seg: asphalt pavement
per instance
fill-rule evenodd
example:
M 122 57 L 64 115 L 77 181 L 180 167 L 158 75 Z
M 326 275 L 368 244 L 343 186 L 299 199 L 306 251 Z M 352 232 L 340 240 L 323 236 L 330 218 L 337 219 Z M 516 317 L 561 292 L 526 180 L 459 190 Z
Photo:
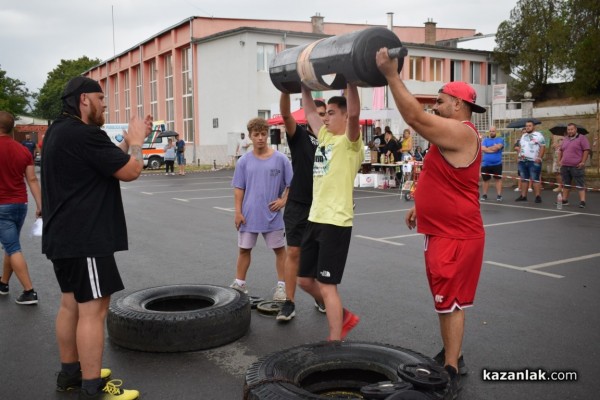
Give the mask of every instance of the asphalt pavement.
M 542 204 L 513 202 L 517 194 L 506 188 L 502 204 L 492 200 L 480 204 L 487 234 L 483 268 L 474 308 L 468 309 L 463 352 L 470 370 L 458 399 L 590 399 L 599 397 L 600 315 L 597 308 L 600 298 L 600 193 L 589 192 L 585 210 L 571 204 L 558 211 L 554 205 L 555 193 L 544 189 Z M 237 252 L 237 236 L 233 221 L 232 170 L 169 176 L 159 173 L 121 184 L 127 220 L 130 250 L 116 255 L 126 289 L 112 299 L 148 287 L 187 283 L 229 285 L 234 277 Z M 404 214 L 413 204 L 402 199 L 398 190 L 355 189 L 356 213 L 350 252 L 343 281 L 339 289 L 344 305 L 361 317 L 361 322 L 346 339 L 391 344 L 434 356 L 442 346 L 435 314 L 423 267 L 423 237 L 403 225 Z M 285 324 L 253 311 L 250 330 L 244 337 L 228 345 L 204 351 L 165 354 L 140 352 L 119 348 L 107 339 L 103 362 L 129 388 L 141 390 L 143 399 L 185 399 L 226 400 L 241 399 L 246 368 L 261 356 L 298 345 L 325 340 L 328 330 L 325 316 L 314 309 L 311 299 L 299 289 L 297 293 L 297 317 Z M 53 326 L 60 295 L 51 264 L 40 252 L 41 238 L 28 236 L 34 217 L 31 208 L 22 235 L 24 253 L 40 300 L 38 306 L 23 306 L 13 303 L 21 288 L 15 276 L 10 282 L 11 294 L 0 297 L 0 397 L 7 399 L 77 399 L 77 393 L 55 393 L 56 373 L 60 367 Z M 248 276 L 250 294 L 270 298 L 276 283 L 273 254 L 259 238 Z M 484 371 L 575 371 L 577 382 L 492 381 L 484 380 Z M 571 193 L 571 203 L 576 205 L 576 193 Z

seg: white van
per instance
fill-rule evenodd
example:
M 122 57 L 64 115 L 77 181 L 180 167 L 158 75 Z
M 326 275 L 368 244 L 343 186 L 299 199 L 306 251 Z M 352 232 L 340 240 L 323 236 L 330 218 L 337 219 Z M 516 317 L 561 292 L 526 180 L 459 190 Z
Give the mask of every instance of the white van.
M 153 124 L 153 128 L 151 133 L 147 138 L 143 145 L 142 151 L 144 160 L 144 168 L 156 169 L 160 168 L 164 163 L 164 148 L 167 144 L 167 137 L 158 137 L 160 133 L 165 131 L 165 125 L 164 121 L 155 121 Z M 123 131 L 127 129 L 128 125 L 119 123 L 117 124 L 105 124 L 102 128 L 113 142 L 118 145 L 124 140 Z

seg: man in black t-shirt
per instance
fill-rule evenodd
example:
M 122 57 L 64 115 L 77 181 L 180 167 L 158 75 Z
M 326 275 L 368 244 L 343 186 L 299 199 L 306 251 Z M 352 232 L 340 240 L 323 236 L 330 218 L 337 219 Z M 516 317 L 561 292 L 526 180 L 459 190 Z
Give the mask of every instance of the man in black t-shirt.
M 304 230 L 305 230 L 312 201 L 313 183 L 313 166 L 315 153 L 318 143 L 317 137 L 313 133 L 297 123 L 290 111 L 290 94 L 281 93 L 280 100 L 280 112 L 285 124 L 287 140 L 292 160 L 293 176 L 284 213 L 284 220 L 288 247 L 285 266 L 286 300 L 276 318 L 280 321 L 290 321 L 295 315 L 295 307 L 294 300 L 296 281 L 300 259 L 300 247 Z M 326 104 L 319 100 L 315 100 L 319 116 L 324 119 L 326 115 Z M 320 310 L 324 310 L 324 306 L 316 304 Z
M 124 140 L 117 148 L 100 128 L 104 123 L 105 102 L 101 86 L 94 80 L 79 76 L 70 80 L 62 94 L 62 113 L 47 131 L 44 140 L 41 175 L 42 187 L 42 213 L 44 217 L 42 251 L 52 262 L 62 295 L 56 322 L 56 332 L 62 369 L 57 378 L 57 390 L 62 391 L 80 388 L 79 399 L 97 399 L 114 398 L 133 400 L 139 397 L 139 391 L 121 389 L 107 381 L 112 371 L 101 368 L 104 343 L 104 327 L 111 295 L 124 288 L 113 253 L 129 248 L 119 181 L 131 181 L 138 178 L 143 168 L 142 146 L 152 127 L 152 117 L 148 115 L 144 120 L 134 116 L 131 120 Z

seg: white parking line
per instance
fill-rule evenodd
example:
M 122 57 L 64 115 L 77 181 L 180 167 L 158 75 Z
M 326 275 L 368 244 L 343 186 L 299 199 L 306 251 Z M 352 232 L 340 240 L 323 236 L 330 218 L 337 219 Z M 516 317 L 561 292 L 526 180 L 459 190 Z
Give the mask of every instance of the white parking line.
M 533 273 L 550 277 L 557 278 L 564 278 L 564 276 L 536 270 L 528 270 L 527 267 L 522 267 L 506 264 L 496 262 L 492 261 L 485 261 L 482 263 L 501 267 L 506 268 L 527 272 Z
M 168 187 L 172 187 L 174 183 L 164 183 L 166 181 L 162 180 L 159 180 L 161 181 L 156 182 L 160 182 L 165 184 L 140 185 L 122 185 L 121 188 L 124 189 L 134 189 L 148 187 L 163 187 L 167 186 Z M 229 180 L 225 181 L 212 181 L 196 182 L 192 182 L 186 181 L 185 184 L 186 186 L 193 185 L 218 184 L 225 183 L 229 183 L 232 181 Z
M 139 193 L 150 195 L 158 194 L 171 193 L 193 192 L 205 191 L 230 190 L 232 190 L 231 186 L 226 188 L 202 188 L 198 189 L 180 190 L 165 191 L 151 192 L 141 192 Z
M 218 210 L 229 212 L 235 212 L 235 208 L 226 208 L 218 207 L 214 206 L 216 207 L 212 207 Z
M 191 200 L 202 200 L 211 199 L 228 198 L 232 198 L 235 196 L 230 196 L 221 196 L 205 197 L 189 198 L 185 199 L 181 198 L 173 198 L 171 199 L 176 200 L 184 202 L 188 202 Z

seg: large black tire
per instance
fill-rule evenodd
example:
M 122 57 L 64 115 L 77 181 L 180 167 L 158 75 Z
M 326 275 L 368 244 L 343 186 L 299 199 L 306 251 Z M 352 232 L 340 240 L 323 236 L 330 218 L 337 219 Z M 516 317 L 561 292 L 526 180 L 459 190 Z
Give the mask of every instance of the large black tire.
M 402 363 L 434 363 L 431 359 L 419 353 L 395 346 L 364 342 L 321 342 L 300 346 L 274 353 L 262 358 L 250 366 L 246 373 L 244 399 L 250 400 L 307 399 L 311 400 L 360 398 L 360 387 L 383 381 L 398 382 L 397 367 Z
M 153 352 L 176 352 L 193 351 L 217 347 L 231 342 L 243 336 L 250 329 L 251 307 L 248 297 L 235 289 L 210 285 L 173 285 L 144 289 L 122 297 L 110 305 L 107 321 L 108 335 L 115 344 L 133 350 Z

